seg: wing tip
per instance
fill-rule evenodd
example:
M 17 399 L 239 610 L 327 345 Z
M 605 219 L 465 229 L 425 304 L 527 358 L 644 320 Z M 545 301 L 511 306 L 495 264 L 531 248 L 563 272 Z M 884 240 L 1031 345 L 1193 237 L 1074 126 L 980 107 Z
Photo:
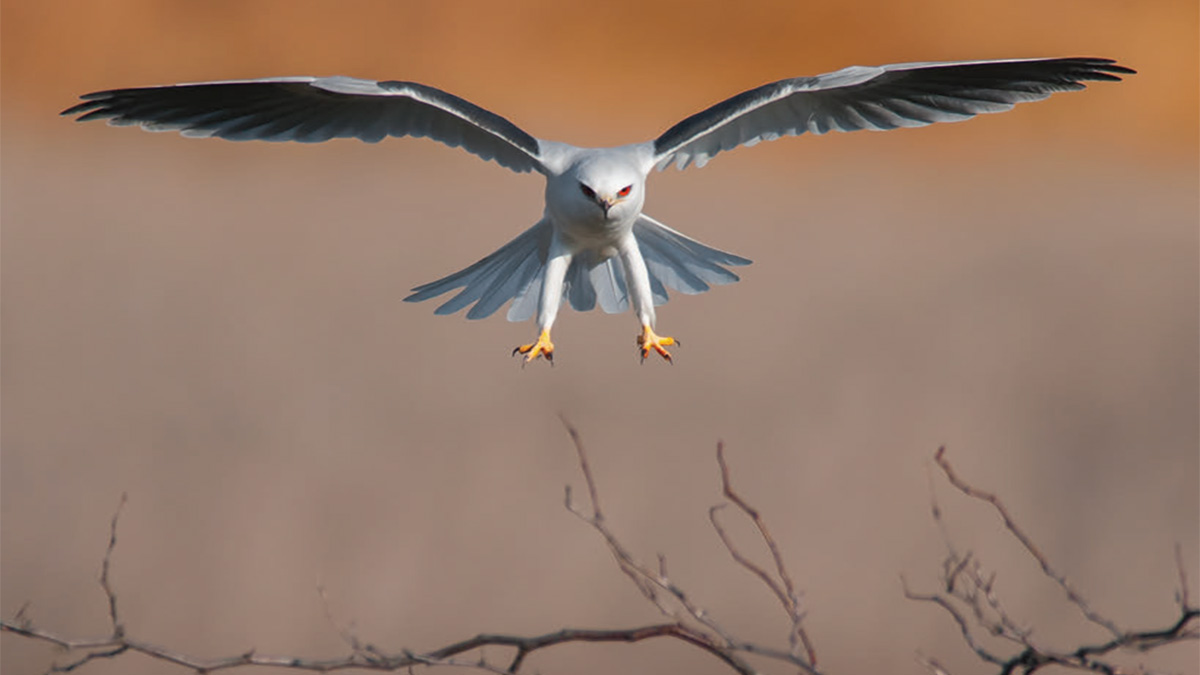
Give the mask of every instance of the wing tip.
M 1087 69 L 1082 79 L 1097 81 L 1121 81 L 1123 76 L 1134 75 L 1139 72 L 1135 69 L 1118 63 L 1116 59 L 1100 57 L 1082 57 L 1072 60 Z
M 81 115 L 76 121 L 84 121 L 84 116 L 95 112 L 99 112 L 102 106 L 101 102 L 94 100 L 87 100 L 86 97 L 82 97 L 83 101 L 67 108 L 58 113 L 62 116 Z

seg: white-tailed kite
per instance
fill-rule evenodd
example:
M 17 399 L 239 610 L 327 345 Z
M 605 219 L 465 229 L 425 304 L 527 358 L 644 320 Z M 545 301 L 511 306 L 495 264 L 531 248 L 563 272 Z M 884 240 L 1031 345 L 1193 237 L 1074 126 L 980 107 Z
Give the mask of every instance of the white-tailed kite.
M 186 136 L 249 140 L 313 142 L 350 137 L 374 143 L 388 136 L 425 136 L 519 172 L 537 171 L 546 178 L 544 214 L 537 223 L 488 256 L 459 272 L 414 288 L 407 301 L 422 301 L 462 288 L 435 312 L 447 315 L 470 306 L 467 319 L 486 318 L 511 299 L 507 319 L 522 322 L 537 313 L 538 339 L 514 349 L 528 361 L 554 358 L 550 331 L 564 297 L 578 311 L 590 310 L 598 303 L 608 313 L 622 312 L 631 304 L 642 331 L 637 342 L 643 360 L 653 350 L 669 361 L 673 338 L 655 334 L 655 305 L 667 302 L 667 286 L 690 295 L 739 279 L 726 267 L 750 264 L 750 260 L 702 244 L 642 213 L 647 177 L 653 168 L 701 166 L 719 152 L 785 136 L 832 131 L 883 130 L 965 120 L 978 114 L 1007 111 L 1017 103 L 1043 99 L 1056 92 L 1084 89 L 1085 80 L 1116 80 L 1135 71 L 1103 58 L 1038 59 L 899 64 L 875 67 L 854 66 L 823 75 L 782 80 L 743 92 L 681 121 L 651 141 L 614 148 L 582 148 L 535 138 L 504 118 L 449 93 L 418 83 L 336 77 L 292 77 L 197 83 L 95 92 L 61 114 L 154 130 L 177 130 Z

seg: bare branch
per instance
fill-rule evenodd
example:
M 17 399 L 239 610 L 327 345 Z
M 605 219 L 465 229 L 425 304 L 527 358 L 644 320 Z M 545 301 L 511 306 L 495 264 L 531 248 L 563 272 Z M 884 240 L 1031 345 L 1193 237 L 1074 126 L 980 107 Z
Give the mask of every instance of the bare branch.
M 51 643 L 70 651 L 89 650 L 85 656 L 66 665 L 52 666 L 49 672 L 69 672 L 93 660 L 115 657 L 127 652 L 136 652 L 201 673 L 205 673 L 247 666 L 284 667 L 302 671 L 329 672 L 352 669 L 379 671 L 395 671 L 415 666 L 444 665 L 479 668 L 500 673 L 516 673 L 528 655 L 542 649 L 569 642 L 615 642 L 632 643 L 660 637 L 671 637 L 685 641 L 712 653 L 740 673 L 753 674 L 753 669 L 738 660 L 712 650 L 710 645 L 700 640 L 688 630 L 670 623 L 615 630 L 565 629 L 537 636 L 519 636 L 499 634 L 483 634 L 425 653 L 416 653 L 407 650 L 395 655 L 388 655 L 368 646 L 361 652 L 330 659 L 307 659 L 288 656 L 259 655 L 252 650 L 236 656 L 213 659 L 204 659 L 179 653 L 162 647 L 125 638 L 90 640 L 72 640 L 37 628 L 17 626 L 7 621 L 0 621 L 0 630 Z M 483 661 L 453 661 L 452 657 L 487 646 L 515 647 L 518 653 L 508 668 L 489 666 Z
M 124 494 L 112 518 L 99 581 L 107 599 L 110 635 L 94 639 L 74 639 L 38 627 L 29 616 L 29 602 L 22 606 L 11 620 L 0 620 L 0 631 L 52 644 L 75 654 L 69 662 L 51 664 L 47 673 L 72 672 L 96 661 L 134 652 L 202 674 L 247 666 L 263 666 L 324 673 L 352 669 L 388 672 L 435 666 L 467 667 L 501 675 L 516 675 L 534 651 L 569 642 L 635 642 L 662 637 L 676 639 L 707 652 L 741 675 L 756 673 L 744 657 L 752 655 L 797 667 L 805 675 L 817 675 L 815 654 L 804 630 L 800 598 L 778 546 L 760 513 L 734 489 L 721 443 L 716 450 L 725 496 L 752 521 L 771 555 L 774 569 L 760 565 L 738 549 L 718 516 L 723 504 L 709 509 L 710 522 L 734 561 L 761 581 L 783 606 L 791 621 L 788 651 L 735 639 L 669 577 L 666 557 L 658 554 L 656 568 L 638 562 L 607 525 L 599 501 L 599 491 L 578 432 L 563 419 L 575 447 L 591 503 L 590 513 L 573 504 L 570 486 L 565 491 L 565 507 L 601 535 L 621 570 L 669 621 L 626 629 L 604 630 L 567 628 L 536 636 L 482 634 L 426 652 L 405 649 L 393 654 L 360 641 L 349 626 L 338 625 L 323 587 L 318 589 L 326 616 L 351 651 L 342 657 L 322 659 L 261 655 L 254 650 L 223 658 L 205 659 L 130 638 L 122 622 L 111 574 L 120 516 L 127 500 Z M 1180 588 L 1175 593 L 1180 614 L 1165 628 L 1135 632 L 1117 632 L 1106 642 L 1053 651 L 1033 643 L 1030 632 L 1007 614 L 995 589 L 995 573 L 988 573 L 972 552 L 959 553 L 950 538 L 931 482 L 931 512 L 948 551 L 942 566 L 943 590 L 930 594 L 915 593 L 901 576 L 906 598 L 937 605 L 953 619 L 966 643 L 981 660 L 998 667 L 1001 675 L 1019 672 L 1028 675 L 1049 665 L 1112 675 L 1138 674 L 1103 659 L 1117 650 L 1144 652 L 1185 640 L 1200 640 L 1200 610 L 1193 606 L 1181 548 L 1174 548 Z M 999 498 L 958 478 L 941 448 L 934 459 L 952 486 L 969 497 L 990 503 L 1011 533 L 1087 619 L 1114 633 L 1116 625 L 1095 612 L 1017 525 Z M 988 648 L 980 639 L 984 633 L 1019 645 L 1019 652 L 1007 657 Z M 489 662 L 482 650 L 490 646 L 514 649 L 506 666 Z M 920 655 L 917 661 L 936 675 L 945 675 L 945 669 L 934 659 Z
M 999 666 L 1002 675 L 1018 672 L 1029 674 L 1050 665 L 1114 675 L 1132 675 L 1132 672 L 1099 658 L 1116 650 L 1148 651 L 1164 645 L 1200 637 L 1199 611 L 1190 604 L 1181 551 L 1176 546 L 1176 563 L 1180 577 L 1180 588 L 1175 595 L 1181 609 L 1179 617 L 1168 628 L 1138 632 L 1122 632 L 1110 621 L 1093 611 L 1083 597 L 1050 565 L 1049 561 L 1016 523 L 998 497 L 974 487 L 958 477 L 946 457 L 944 448 L 939 448 L 934 459 L 953 487 L 969 497 L 988 502 L 1000 515 L 1007 529 L 1039 564 L 1045 574 L 1066 591 L 1068 598 L 1088 620 L 1114 633 L 1113 638 L 1103 644 L 1085 645 L 1067 650 L 1053 650 L 1032 643 L 1030 630 L 1019 626 L 1005 611 L 994 589 L 995 574 L 984 574 L 980 563 L 970 552 L 959 554 L 948 535 L 932 483 L 930 487 L 931 512 L 947 548 L 947 556 L 943 564 L 944 592 L 933 594 L 912 593 L 902 576 L 904 592 L 907 599 L 934 603 L 948 613 L 958 626 L 965 642 L 983 661 Z M 963 612 L 964 607 L 973 613 L 976 621 L 988 634 L 1010 640 L 1023 648 L 1007 659 L 986 649 L 973 632 Z M 924 662 L 932 670 L 941 671 L 934 661 L 925 658 Z
M 565 494 L 565 506 L 601 534 L 622 571 L 672 621 L 626 629 L 604 630 L 567 628 L 537 636 L 482 634 L 431 651 L 416 652 L 407 648 L 392 654 L 359 640 L 350 627 L 341 626 L 334 617 L 326 590 L 318 586 L 325 616 L 351 651 L 338 658 L 311 659 L 289 656 L 260 655 L 253 649 L 238 655 L 206 659 L 130 638 L 120 619 L 117 594 L 111 582 L 112 558 L 116 547 L 119 518 L 127 499 L 123 496 L 113 518 L 99 580 L 108 601 L 111 635 L 95 639 L 73 639 L 36 626 L 28 616 L 28 603 L 20 609 L 12 621 L 0 620 L 0 631 L 52 644 L 80 655 L 65 664 L 53 663 L 47 672 L 70 672 L 97 660 L 112 659 L 132 651 L 202 674 L 229 669 L 254 666 L 275 667 L 323 673 L 350 669 L 382 671 L 414 670 L 417 666 L 451 666 L 472 668 L 502 675 L 515 675 L 534 651 L 568 642 L 635 642 L 662 637 L 677 639 L 707 652 L 741 675 L 752 675 L 756 672 L 741 655 L 752 654 L 794 665 L 808 675 L 821 675 L 808 663 L 794 654 L 732 638 L 669 577 L 665 556 L 659 555 L 657 570 L 640 564 L 607 527 L 598 497 L 599 492 L 578 432 L 563 420 L 575 445 L 591 502 L 590 514 L 573 505 L 569 485 Z M 514 648 L 514 653 L 506 667 L 488 662 L 481 649 L 491 646 Z M 480 649 L 478 659 L 465 659 L 461 656 Z M 787 589 L 794 599 L 789 580 Z
M 1066 594 L 1069 600 L 1078 607 L 1082 614 L 1090 621 L 1106 629 L 1115 637 L 1120 637 L 1124 632 L 1112 621 L 1092 609 L 1086 600 L 1063 575 L 1053 568 L 1046 557 L 1011 516 L 1002 502 L 994 494 L 975 488 L 959 478 L 945 456 L 945 448 L 941 446 L 935 454 L 934 460 L 942 470 L 950 484 L 967 496 L 991 504 L 1003 521 L 1006 528 L 1024 547 L 1039 564 L 1044 574 L 1058 584 Z

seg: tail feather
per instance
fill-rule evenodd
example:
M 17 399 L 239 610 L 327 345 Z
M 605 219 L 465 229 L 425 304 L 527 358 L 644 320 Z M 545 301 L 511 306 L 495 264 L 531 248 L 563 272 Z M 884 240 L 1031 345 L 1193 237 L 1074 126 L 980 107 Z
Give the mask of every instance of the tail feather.
M 535 277 L 513 302 L 506 315 L 507 320 L 511 322 L 523 322 L 533 317 L 536 313 L 544 277 L 543 271 L 539 270 Z
M 411 302 L 423 301 L 461 288 L 459 292 L 435 310 L 436 314 L 451 314 L 474 304 L 467 313 L 468 319 L 480 319 L 492 315 L 506 302 L 513 300 L 506 316 L 511 321 L 524 321 L 535 315 L 544 278 L 545 266 L 552 233 L 550 221 L 542 220 L 497 250 L 469 267 L 435 281 L 416 287 L 405 300 Z M 716 285 L 736 282 L 740 278 L 726 267 L 750 264 L 750 260 L 703 244 L 643 214 L 634 225 L 633 231 L 646 264 L 655 306 L 668 302 L 668 287 L 687 294 L 701 293 Z M 600 260 L 594 252 L 586 251 L 574 256 L 566 274 L 563 297 L 578 311 L 589 311 L 598 305 L 607 313 L 621 313 L 630 307 L 623 262 L 615 256 Z
M 527 305 L 523 301 L 533 286 L 541 287 L 538 282 L 545 262 L 552 232 L 549 221 L 542 220 L 497 250 L 467 268 L 432 282 L 416 287 L 404 300 L 410 302 L 420 302 L 460 288 L 464 289 L 435 310 L 435 314 L 452 314 L 472 304 L 477 303 L 468 313 L 469 319 L 481 319 L 493 313 L 509 299 L 516 298 L 514 307 Z M 536 290 L 532 304 L 536 307 Z
M 656 278 L 666 285 L 686 294 L 695 294 L 709 290 L 710 286 L 732 283 L 739 280 L 738 276 L 722 265 L 736 266 L 751 264 L 750 260 L 730 253 L 709 247 L 643 214 L 634 226 L 634 231 L 653 283 Z
M 594 308 L 597 300 L 597 293 L 589 274 L 589 265 L 594 257 L 592 251 L 585 251 L 574 256 L 566 274 L 564 282 L 564 297 L 568 298 L 571 307 L 577 311 L 589 311 Z
M 664 304 L 669 300 L 669 295 L 663 282 L 655 275 L 649 272 L 649 267 L 648 272 L 654 305 L 656 306 Z
M 575 256 L 568 271 L 564 296 L 568 297 L 572 308 L 578 311 L 590 311 L 598 304 L 606 313 L 613 314 L 628 311 L 629 302 L 624 273 L 624 267 L 619 257 L 610 257 L 598 262 L 596 253 L 592 251 L 585 251 Z
M 629 306 L 629 302 L 624 273 L 624 268 L 619 258 L 611 256 L 609 259 L 592 267 L 588 276 L 591 284 L 595 291 L 601 308 L 607 313 L 614 314 L 626 311 Z
M 434 310 L 436 314 L 443 315 L 452 314 L 477 302 L 492 286 L 499 277 L 499 271 L 510 261 L 502 257 L 497 257 L 478 267 L 470 278 L 463 277 L 464 289 Z
M 537 250 L 530 247 L 527 251 L 516 252 L 511 262 L 496 271 L 490 287 L 466 315 L 468 319 L 480 319 L 489 316 L 511 299 L 515 298 L 541 270 L 542 263 L 537 254 Z

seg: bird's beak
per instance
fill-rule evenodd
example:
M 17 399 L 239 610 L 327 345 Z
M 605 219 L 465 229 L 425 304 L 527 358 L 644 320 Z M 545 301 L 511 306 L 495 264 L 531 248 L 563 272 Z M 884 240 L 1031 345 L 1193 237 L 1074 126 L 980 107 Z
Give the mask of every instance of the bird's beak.
M 606 197 L 598 197 L 597 202 L 604 212 L 606 218 L 609 212 L 609 211 L 617 202 L 616 198 Z

